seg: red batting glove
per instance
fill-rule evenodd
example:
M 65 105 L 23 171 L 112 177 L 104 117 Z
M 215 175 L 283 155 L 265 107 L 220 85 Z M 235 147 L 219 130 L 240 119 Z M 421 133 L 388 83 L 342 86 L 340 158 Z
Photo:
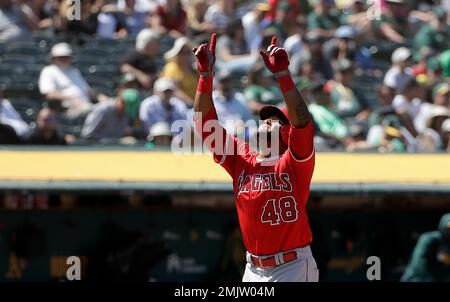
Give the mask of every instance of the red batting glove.
M 289 64 L 289 60 L 288 55 L 285 49 L 276 46 L 277 40 L 276 36 L 273 36 L 270 44 L 267 50 L 268 55 L 261 49 L 260 54 L 267 68 L 277 77 L 284 76 L 289 74 L 288 68 Z
M 268 55 L 261 49 L 260 54 L 266 66 L 276 77 L 282 93 L 285 93 L 290 90 L 296 87 L 290 75 L 288 68 L 289 64 L 289 60 L 288 55 L 285 49 L 276 46 L 277 40 L 276 36 L 273 36 L 272 38 L 271 45 L 267 48 Z
M 201 45 L 197 48 L 193 48 L 194 55 L 196 56 L 197 62 L 197 70 L 201 77 L 210 77 L 213 75 L 215 59 L 216 35 L 215 33 L 212 33 L 210 40 L 209 46 L 208 48 L 206 43 Z

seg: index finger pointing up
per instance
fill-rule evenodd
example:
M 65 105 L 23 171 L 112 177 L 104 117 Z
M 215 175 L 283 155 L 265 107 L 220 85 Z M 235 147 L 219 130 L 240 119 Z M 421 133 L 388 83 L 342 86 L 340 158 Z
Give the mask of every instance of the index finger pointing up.
M 216 42 L 216 33 L 212 33 L 211 35 L 209 49 L 212 54 L 215 54 Z
M 274 35 L 272 38 L 271 43 L 272 45 L 276 45 L 277 43 L 277 37 Z

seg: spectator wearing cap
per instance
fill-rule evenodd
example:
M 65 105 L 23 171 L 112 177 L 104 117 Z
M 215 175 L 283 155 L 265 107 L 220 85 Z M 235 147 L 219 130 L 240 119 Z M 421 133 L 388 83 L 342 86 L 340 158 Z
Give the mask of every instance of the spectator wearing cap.
M 135 108 L 140 101 L 140 94 L 137 90 L 131 89 L 126 89 L 121 91 L 115 99 L 109 101 L 105 101 L 95 105 L 91 113 L 87 116 L 81 132 L 81 137 L 90 140 L 114 140 L 122 138 L 131 134 L 131 130 L 129 127 L 130 112 L 130 108 Z
M 122 59 L 120 67 L 122 74 L 129 73 L 136 77 L 144 89 L 151 89 L 154 81 L 158 72 L 158 67 L 156 62 L 156 58 L 159 53 L 160 47 L 160 41 L 159 43 L 160 34 L 152 29 L 144 29 L 137 34 L 135 48 Z
M 159 78 L 155 83 L 153 90 L 154 94 L 143 101 L 139 110 L 139 115 L 140 119 L 143 123 L 147 133 L 154 124 L 158 122 L 163 122 L 167 123 L 171 126 L 176 120 L 186 120 L 187 107 L 185 102 L 175 96 L 175 92 L 177 89 L 176 84 L 171 80 L 163 78 Z
M 310 97 L 311 103 L 307 106 L 317 126 L 318 130 L 329 138 L 340 143 L 342 145 L 347 145 L 351 143 L 349 128 L 343 119 L 342 119 L 334 112 L 333 105 L 326 87 L 323 83 L 317 83 L 307 88 L 307 90 L 310 94 L 311 98 Z
M 408 12 L 408 7 L 405 2 L 405 0 L 384 0 L 381 5 L 376 2 L 372 5 L 377 5 L 381 8 L 381 16 L 374 18 L 374 22 L 375 32 L 376 36 L 381 39 L 391 41 L 398 43 L 405 43 L 406 39 L 405 34 L 407 28 Z M 379 8 L 374 8 L 376 9 L 380 10 Z
M 57 126 L 57 120 L 55 112 L 51 109 L 47 108 L 43 108 L 38 114 L 37 119 L 37 127 L 32 130 L 25 138 L 25 143 L 29 145 L 66 145 L 67 143 L 66 138 L 58 131 Z M 72 137 L 68 138 L 70 142 L 73 138 Z
M 195 96 L 198 79 L 198 74 L 193 68 L 193 62 L 192 47 L 187 37 L 179 37 L 175 42 L 172 48 L 163 55 L 166 63 L 161 72 L 161 77 L 169 79 L 175 82 L 179 89 L 176 90 L 176 96 L 186 102 L 189 106 L 193 105 L 193 101 Z
M 218 38 L 216 50 L 217 56 L 217 64 L 218 69 L 227 71 L 228 72 L 247 72 L 256 62 L 259 58 L 259 54 L 256 52 L 252 52 L 246 42 L 244 34 L 244 30 L 241 19 L 233 19 L 225 30 L 225 34 Z
M 169 123 L 163 122 L 155 122 L 157 123 L 153 124 L 149 131 L 149 133 L 147 139 L 156 146 L 170 146 L 173 138 Z
M 27 10 L 20 4 L 12 0 L 0 0 L 0 42 L 5 43 L 23 41 L 31 41 L 32 37 L 31 32 L 38 29 L 37 19 L 33 18 L 32 10 Z
M 257 115 L 261 109 L 263 107 L 267 105 L 278 105 L 284 100 L 274 80 L 273 74 L 266 68 L 262 65 L 255 65 L 250 71 L 248 77 L 248 81 L 247 86 L 244 90 L 244 94 L 247 104 L 249 110 L 255 115 Z
M 426 128 L 419 137 L 419 150 L 428 151 L 433 151 L 438 150 L 443 148 L 443 143 L 441 135 L 442 131 L 442 126 L 445 121 L 450 117 L 450 111 L 447 107 L 439 106 L 433 106 L 431 111 L 427 118 L 426 123 Z
M 402 152 L 407 150 L 411 151 L 415 150 L 415 140 L 408 131 L 404 128 L 400 119 L 394 112 L 384 112 L 376 124 L 372 125 L 369 130 L 365 141 L 352 144 L 348 149 L 349 151 L 358 150 L 377 150 L 384 153 L 389 152 Z
M 441 135 L 443 143 L 443 149 L 447 151 L 448 152 L 450 152 L 450 118 L 444 121 L 441 128 Z
M 335 33 L 334 38 L 324 43 L 324 53 L 328 60 L 334 64 L 337 60 L 346 59 L 356 63 L 355 64 L 359 67 L 363 69 L 373 69 L 374 66 L 371 60 L 371 56 L 369 50 L 363 47 L 359 47 L 357 40 L 359 33 L 357 29 L 351 26 L 347 25 L 343 25 L 338 28 Z
M 427 127 L 427 121 L 429 117 L 432 113 L 434 109 L 440 107 L 445 108 L 449 108 L 450 89 L 450 85 L 447 83 L 439 83 L 434 86 L 432 91 L 433 103 L 423 103 L 420 108 L 419 112 L 414 120 L 414 124 L 416 128 L 419 132 L 423 132 Z
M 355 118 L 358 120 L 367 120 L 370 113 L 370 111 L 365 105 L 361 96 L 357 96 L 352 87 L 352 80 L 354 72 L 354 65 L 347 59 L 341 59 L 336 62 L 335 71 L 335 76 L 334 81 L 330 81 L 329 87 L 331 88 L 330 97 L 335 109 L 335 112 L 342 118 Z
M 412 53 L 408 48 L 404 47 L 400 47 L 395 50 L 392 54 L 391 58 L 392 64 L 391 68 L 387 71 L 383 81 L 384 84 L 388 86 L 395 91 L 405 83 L 412 75 L 412 71 L 410 67 L 411 65 L 411 59 Z
M 213 91 L 212 95 L 217 114 L 219 118 L 219 121 L 229 133 L 236 135 L 240 135 L 244 133 L 244 124 L 248 121 L 252 119 L 252 116 L 246 105 L 246 103 L 244 95 L 233 88 L 231 73 L 224 71 L 217 73 L 217 84 Z
M 399 87 L 398 92 L 394 99 L 392 104 L 396 112 L 401 118 L 404 125 L 413 136 L 417 136 L 417 130 L 415 127 L 413 122 L 419 113 L 423 101 L 419 98 L 420 94 L 420 88 L 418 83 L 414 77 L 410 77 Z
M 105 100 L 107 97 L 101 94 L 96 93 L 87 83 L 78 69 L 72 66 L 72 49 L 70 45 L 66 43 L 58 43 L 52 47 L 51 54 L 52 64 L 43 68 L 40 74 L 39 81 L 39 89 L 41 94 L 45 95 L 46 99 L 52 102 L 60 102 L 63 108 L 67 109 L 67 113 L 68 117 L 76 117 L 85 114 L 90 111 L 92 105 L 91 100 L 96 101 Z
M 440 52 L 445 51 L 448 47 L 448 42 L 450 38 L 450 29 L 448 24 L 448 20 L 447 13 L 442 7 L 438 6 L 433 8 L 430 20 L 421 26 L 419 30 L 414 37 L 413 46 L 415 57 L 418 57 L 420 50 L 424 47 L 428 47 L 435 51 Z
M 6 99 L 0 96 L 0 124 L 3 125 L 2 130 L 9 132 L 14 131 L 17 137 L 22 137 L 26 135 L 29 130 L 28 124 L 23 120 L 21 116 L 14 108 L 10 102 Z
M 316 31 L 321 37 L 326 39 L 334 37 L 335 31 L 340 25 L 339 14 L 334 8 L 334 0 L 312 0 L 312 5 L 314 9 L 307 17 L 308 25 L 308 29 Z
M 182 3 L 180 0 L 166 0 L 158 4 L 152 15 L 151 27 L 156 29 L 161 32 L 169 35 L 175 38 L 182 36 L 186 34 L 187 26 L 187 15 Z
M 246 13 L 242 18 L 242 23 L 244 30 L 244 34 L 246 43 L 250 49 L 250 50 L 255 51 L 261 49 L 262 36 L 262 32 L 264 28 L 264 23 L 265 15 L 270 9 L 270 5 L 265 2 L 259 2 L 254 5 L 253 9 Z
M 378 147 L 378 151 L 383 153 L 398 152 L 403 152 L 407 150 L 407 142 L 405 138 L 400 130 L 394 127 L 390 126 L 386 126 L 382 129 L 384 130 L 381 142 L 381 146 Z

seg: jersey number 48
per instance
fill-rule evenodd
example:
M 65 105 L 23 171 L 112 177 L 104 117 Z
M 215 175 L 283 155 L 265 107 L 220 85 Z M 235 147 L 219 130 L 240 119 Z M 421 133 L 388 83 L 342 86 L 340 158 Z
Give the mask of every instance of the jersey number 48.
M 269 223 L 272 225 L 278 225 L 280 222 L 280 220 L 287 223 L 296 221 L 298 218 L 298 211 L 296 206 L 297 204 L 295 200 L 292 196 L 285 196 L 278 200 L 272 199 L 268 200 L 264 207 L 263 212 L 261 216 L 261 221 L 264 223 Z

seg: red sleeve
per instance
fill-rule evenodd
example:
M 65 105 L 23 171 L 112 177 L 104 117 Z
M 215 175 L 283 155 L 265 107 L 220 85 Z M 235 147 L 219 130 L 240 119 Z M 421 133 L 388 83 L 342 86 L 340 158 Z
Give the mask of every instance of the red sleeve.
M 195 128 L 197 133 L 201 134 L 203 144 L 206 145 L 213 154 L 214 161 L 219 164 L 233 177 L 235 176 L 236 169 L 235 169 L 237 158 L 241 158 L 249 153 L 249 149 L 248 145 L 227 132 L 220 124 L 217 118 L 217 113 L 213 107 L 202 119 L 199 115 L 194 115 Z
M 291 127 L 289 135 L 289 140 L 288 144 L 289 148 L 296 160 L 303 160 L 311 156 L 314 151 L 314 127 L 312 122 L 309 122 L 305 127 L 301 128 Z
M 305 128 L 299 128 L 291 127 L 289 139 L 289 149 L 284 153 L 283 158 L 282 165 L 287 165 L 295 172 L 296 182 L 301 185 L 309 185 L 311 181 L 315 165 L 315 152 L 313 144 L 314 127 L 311 121 Z

